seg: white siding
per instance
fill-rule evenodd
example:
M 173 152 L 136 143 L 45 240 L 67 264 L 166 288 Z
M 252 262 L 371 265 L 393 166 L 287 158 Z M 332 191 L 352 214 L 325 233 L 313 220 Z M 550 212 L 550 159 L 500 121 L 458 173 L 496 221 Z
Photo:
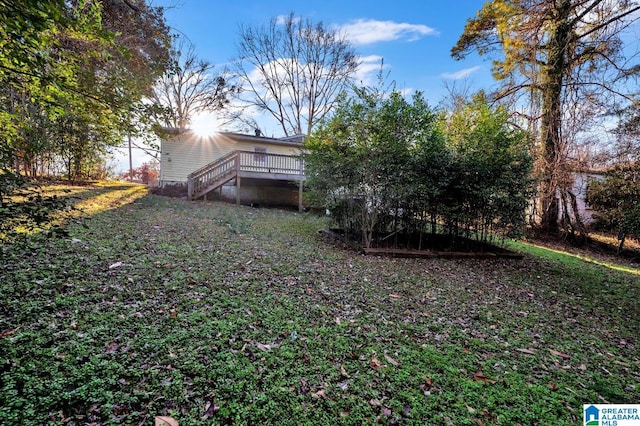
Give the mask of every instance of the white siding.
M 279 145 L 272 139 L 265 139 L 265 141 L 236 139 L 232 135 L 218 134 L 206 137 L 201 137 L 187 132 L 161 141 L 161 184 L 182 182 L 186 183 L 188 174 L 235 150 L 244 150 L 253 152 L 256 146 L 266 148 L 266 152 L 289 155 L 299 155 L 300 149 L 295 146 Z

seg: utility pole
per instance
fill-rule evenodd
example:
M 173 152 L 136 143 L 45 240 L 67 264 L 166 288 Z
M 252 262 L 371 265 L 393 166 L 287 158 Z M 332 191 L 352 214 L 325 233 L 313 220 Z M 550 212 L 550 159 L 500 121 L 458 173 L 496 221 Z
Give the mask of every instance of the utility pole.
M 133 173 L 132 154 L 132 144 L 131 135 L 129 131 L 128 137 L 128 141 L 129 161 L 129 181 L 133 182 Z

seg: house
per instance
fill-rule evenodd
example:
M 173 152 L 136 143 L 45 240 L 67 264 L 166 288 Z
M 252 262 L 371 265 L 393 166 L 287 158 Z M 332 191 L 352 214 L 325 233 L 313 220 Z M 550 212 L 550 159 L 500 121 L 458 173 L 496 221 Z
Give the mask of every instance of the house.
M 304 137 L 301 135 L 279 139 L 261 136 L 257 131 L 255 135 L 251 135 L 229 132 L 219 132 L 206 136 L 201 136 L 190 130 L 175 130 L 169 129 L 161 140 L 160 187 L 179 184 L 187 186 L 189 199 L 212 197 L 225 200 L 234 200 L 238 204 L 283 205 L 296 205 L 302 209 L 302 189 L 304 178 L 304 165 L 300 156 Z

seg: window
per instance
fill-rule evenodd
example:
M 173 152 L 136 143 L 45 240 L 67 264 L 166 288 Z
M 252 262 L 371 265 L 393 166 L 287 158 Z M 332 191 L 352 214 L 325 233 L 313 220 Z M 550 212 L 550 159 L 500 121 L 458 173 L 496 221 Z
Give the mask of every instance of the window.
M 266 162 L 266 158 L 267 148 L 261 147 L 254 147 L 254 162 L 261 163 L 262 163 Z

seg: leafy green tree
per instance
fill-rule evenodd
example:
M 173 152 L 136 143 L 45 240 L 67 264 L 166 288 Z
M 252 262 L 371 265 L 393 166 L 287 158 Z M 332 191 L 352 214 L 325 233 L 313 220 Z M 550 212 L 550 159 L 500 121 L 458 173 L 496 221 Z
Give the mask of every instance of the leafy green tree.
M 108 146 L 113 145 L 130 126 L 126 119 L 150 91 L 153 82 L 163 71 L 167 61 L 170 39 L 161 8 L 152 7 L 145 1 L 122 1 L 114 0 L 86 1 L 78 0 L 8 1 L 0 0 L 0 202 L 2 206 L 1 220 L 30 211 L 36 216 L 46 201 L 38 196 L 24 196 L 24 202 L 16 203 L 12 201 L 17 189 L 26 192 L 24 175 L 35 176 L 38 162 L 65 159 L 69 178 L 85 175 L 100 162 Z
M 528 134 L 510 123 L 509 112 L 504 108 L 490 108 L 482 93 L 470 102 L 461 105 L 448 117 L 445 129 L 449 145 L 453 151 L 450 169 L 449 184 L 445 191 L 448 225 L 458 229 L 464 229 L 467 234 L 472 230 L 477 233 L 477 237 L 484 241 L 501 232 L 511 236 L 516 236 L 523 230 L 525 222 L 525 212 L 530 198 L 533 194 L 531 177 L 532 161 Z
M 507 110 L 490 108 L 481 98 L 447 115 L 430 108 L 418 92 L 410 102 L 394 90 L 388 95 L 378 90 L 358 88 L 350 98 L 343 94 L 332 117 L 321 124 L 306 142 L 308 182 L 317 202 L 329 208 L 337 224 L 349 234 L 360 234 L 363 246 L 370 247 L 376 239 L 398 242 L 400 236 L 419 235 L 418 247 L 422 247 L 424 233 L 430 229 L 432 238 L 444 229 L 454 241 L 458 234 L 486 241 L 499 234 L 515 235 L 522 230 L 528 198 L 531 194 L 530 185 L 531 160 L 527 134 L 509 124 Z
M 625 82 L 638 71 L 633 61 L 627 61 L 626 56 L 636 54 L 629 47 L 623 34 L 639 17 L 640 4 L 631 0 L 568 0 L 546 1 L 516 0 L 492 0 L 486 2 L 473 18 L 468 21 L 463 33 L 451 53 L 456 58 L 462 58 L 474 50 L 482 55 L 495 53 L 493 64 L 494 76 L 503 83 L 497 97 L 519 97 L 527 93 L 531 99 L 530 105 L 540 105 L 540 112 L 530 111 L 536 124 L 531 127 L 538 130 L 538 158 L 540 178 L 539 190 L 542 208 L 541 225 L 544 230 L 552 232 L 558 229 L 558 212 L 557 191 L 563 189 L 562 180 L 567 173 L 570 126 L 569 117 L 576 116 L 577 111 L 591 113 L 592 117 L 612 106 L 615 99 L 625 95 Z
M 620 165 L 609 171 L 605 180 L 591 180 L 588 185 L 587 192 L 587 202 L 596 212 L 594 216 L 596 226 L 617 231 L 617 237 L 619 242 L 618 251 L 622 250 L 627 237 L 632 236 L 636 238 L 640 238 L 640 165 L 635 162 L 631 164 Z
M 340 226 L 348 232 L 360 234 L 364 247 L 370 247 L 375 236 L 382 233 L 393 234 L 401 230 L 408 232 L 417 226 L 415 212 L 421 212 L 420 219 L 424 221 L 429 202 L 433 202 L 440 187 L 434 183 L 440 179 L 438 170 L 442 168 L 442 161 L 435 165 L 431 161 L 435 159 L 442 160 L 446 158 L 444 139 L 438 127 L 438 114 L 428 106 L 421 93 L 416 93 L 411 102 L 405 100 L 399 92 L 393 90 L 388 96 L 378 88 L 356 88 L 352 97 L 343 96 L 339 99 L 336 110 L 312 135 L 306 143 L 309 153 L 306 157 L 309 184 L 321 203 L 329 208 Z M 422 180 L 416 175 L 422 171 L 426 171 Z

